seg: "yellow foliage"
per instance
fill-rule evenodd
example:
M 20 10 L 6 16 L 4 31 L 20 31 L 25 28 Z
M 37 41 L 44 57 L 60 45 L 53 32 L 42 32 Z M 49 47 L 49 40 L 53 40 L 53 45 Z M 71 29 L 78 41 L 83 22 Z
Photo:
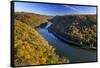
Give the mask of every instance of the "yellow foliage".
M 53 64 L 53 63 L 55 64 L 60 62 L 64 63 L 68 61 L 67 60 L 63 62 L 61 61 L 64 61 L 60 59 L 60 61 L 56 54 L 54 50 L 56 50 L 51 46 L 50 46 L 46 40 L 40 35 L 38 33 L 34 28 L 30 27 L 31 26 L 24 23 L 19 21 L 20 20 L 15 20 L 15 34 L 14 49 L 14 58 L 15 66 L 29 65 L 33 65 L 46 64 Z M 51 56 L 54 58 L 49 58 L 49 56 Z M 52 63 L 51 61 L 56 61 Z

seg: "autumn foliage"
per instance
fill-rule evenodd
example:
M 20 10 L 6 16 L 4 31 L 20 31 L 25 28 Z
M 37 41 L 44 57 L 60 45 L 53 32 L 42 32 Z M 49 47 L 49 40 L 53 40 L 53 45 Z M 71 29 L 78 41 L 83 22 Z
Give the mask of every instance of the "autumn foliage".
M 31 22 L 29 22 L 25 23 L 27 22 L 22 22 L 20 18 L 20 20 L 19 20 L 15 18 L 15 22 L 14 27 L 15 25 L 14 35 L 15 33 L 14 40 L 14 62 L 15 66 L 19 66 L 32 65 L 48 64 L 52 64 L 65 63 L 69 63 L 69 60 L 65 58 L 59 58 L 59 56 L 55 53 L 55 49 L 39 34 L 31 25 L 29 25 L 27 24 Z M 21 16 L 19 17 L 21 18 Z

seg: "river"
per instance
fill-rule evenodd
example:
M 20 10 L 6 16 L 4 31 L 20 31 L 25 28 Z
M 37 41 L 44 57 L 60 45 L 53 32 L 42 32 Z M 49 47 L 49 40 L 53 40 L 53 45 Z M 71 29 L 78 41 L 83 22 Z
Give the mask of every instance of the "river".
M 84 62 L 95 62 L 97 58 L 96 59 L 97 56 L 96 51 L 92 50 L 89 50 L 83 49 L 79 47 L 74 46 L 70 44 L 68 44 L 59 39 L 52 34 L 53 33 L 48 32 L 47 28 L 38 28 L 38 30 L 39 34 L 40 34 L 54 47 L 57 54 L 58 55 L 61 57 L 67 57 L 69 59 L 70 63 L 77 63 L 81 62 L 79 63 Z

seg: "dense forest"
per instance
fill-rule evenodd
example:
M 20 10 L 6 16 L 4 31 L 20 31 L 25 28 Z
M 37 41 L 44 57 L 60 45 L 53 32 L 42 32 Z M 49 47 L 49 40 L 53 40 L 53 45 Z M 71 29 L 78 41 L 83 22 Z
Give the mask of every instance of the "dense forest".
M 51 18 L 50 16 L 41 15 L 32 13 L 24 12 L 16 12 L 15 15 L 15 25 L 14 23 L 15 28 L 14 33 L 15 33 L 14 48 L 14 60 L 15 66 L 19 66 L 32 65 L 48 64 L 52 64 L 65 63 L 69 63 L 69 60 L 67 58 L 63 57 L 61 58 L 56 54 L 55 49 L 37 32 L 35 28 L 39 26 L 39 25 L 48 21 L 48 19 L 52 19 Z
M 73 42 L 75 42 L 81 46 L 84 47 L 92 48 L 96 49 L 97 45 L 97 35 L 96 37 L 97 33 L 96 27 L 97 29 L 96 15 L 65 15 L 63 16 L 56 16 L 54 17 L 50 20 L 48 21 L 51 21 L 53 24 L 48 28 L 50 32 L 54 33 L 54 32 L 58 35 L 62 37 L 67 40 L 69 40 Z

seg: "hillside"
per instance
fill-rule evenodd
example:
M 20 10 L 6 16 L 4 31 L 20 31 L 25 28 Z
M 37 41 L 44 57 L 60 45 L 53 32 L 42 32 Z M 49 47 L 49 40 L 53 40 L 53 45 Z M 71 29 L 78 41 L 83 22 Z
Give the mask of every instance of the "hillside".
M 32 17 L 31 14 L 19 13 L 18 13 L 14 16 L 16 16 L 15 19 L 15 33 L 14 48 L 14 62 L 15 66 L 20 66 L 33 65 L 48 64 L 54 64 L 65 63 L 69 63 L 69 60 L 68 59 L 63 57 L 62 58 L 58 58 L 60 57 L 55 53 L 55 48 L 54 48 L 39 34 L 35 29 L 35 27 L 39 26 L 39 24 L 43 23 L 43 21 L 47 21 L 47 17 L 43 16 L 46 18 L 41 21 L 38 21 L 42 19 L 42 16 L 39 17 L 38 15 L 32 14 Z M 26 17 L 29 15 L 29 18 Z M 35 17 L 33 16 L 37 16 L 37 18 Z M 36 20 L 36 21 L 34 20 L 35 18 Z M 34 27 L 32 27 L 33 25 Z M 24 15 L 26 16 L 23 16 Z
M 36 26 L 37 28 L 40 24 L 44 23 L 47 23 L 49 18 L 50 19 L 53 17 L 49 16 L 43 15 L 33 13 L 25 12 L 16 12 L 15 14 L 15 18 L 16 20 L 20 20 L 21 22 L 26 23 L 26 24 L 31 26 L 35 28 Z
M 95 42 L 97 42 L 96 37 L 97 39 L 96 32 L 97 34 L 96 26 L 97 28 L 96 15 L 65 15 L 63 16 L 57 16 L 53 17 L 50 21 L 53 23 L 48 29 L 49 31 L 53 33 L 54 32 L 58 35 L 66 39 L 67 40 L 69 40 L 77 43 L 78 44 L 83 46 L 86 47 L 92 48 L 97 47 L 97 43 Z

